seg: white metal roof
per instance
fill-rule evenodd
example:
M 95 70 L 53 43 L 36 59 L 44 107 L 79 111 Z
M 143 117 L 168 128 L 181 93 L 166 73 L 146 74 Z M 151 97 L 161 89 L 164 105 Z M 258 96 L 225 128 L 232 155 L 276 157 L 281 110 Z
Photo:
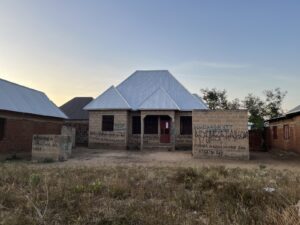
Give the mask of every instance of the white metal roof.
M 169 95 L 164 89 L 160 88 L 159 88 L 142 103 L 139 107 L 140 110 L 179 110 L 179 108 L 172 98 Z
M 130 109 L 130 107 L 128 103 L 114 86 L 112 86 L 108 89 L 102 94 L 83 108 L 86 110 L 93 110 L 102 109 L 106 110 L 113 109 Z
M 53 117 L 66 119 L 67 117 L 54 103 L 50 101 L 46 95 L 42 92 L 22 86 L 2 79 L 0 79 L 0 110 L 12 111 L 15 112 L 32 114 L 36 115 Z
M 199 99 L 199 102 L 203 105 L 204 109 L 208 109 L 208 106 L 207 105 L 199 95 L 194 93 L 193 95 L 198 101 Z
M 300 105 L 296 107 L 288 112 L 287 111 L 287 115 L 290 114 L 296 113 L 300 112 Z
M 156 70 L 152 71 L 137 71 L 135 72 L 119 85 L 115 88 L 128 104 L 131 110 L 139 110 L 143 107 L 152 108 L 164 110 L 168 107 L 175 108 L 182 111 L 191 111 L 195 109 L 207 109 L 207 106 L 201 101 L 194 96 L 179 82 L 175 78 L 169 71 L 165 70 Z M 100 98 L 100 96 L 91 103 L 84 109 L 88 110 L 105 109 L 109 107 L 109 102 L 114 100 L 114 95 L 106 96 L 105 101 Z M 158 91 L 154 96 L 150 98 L 157 90 L 164 90 L 162 91 Z M 146 99 L 150 99 L 146 105 L 145 101 Z M 171 103 L 166 104 L 167 98 Z M 159 96 L 160 93 L 163 96 Z M 95 107 L 90 107 L 92 105 Z M 158 101 L 161 100 L 162 102 Z

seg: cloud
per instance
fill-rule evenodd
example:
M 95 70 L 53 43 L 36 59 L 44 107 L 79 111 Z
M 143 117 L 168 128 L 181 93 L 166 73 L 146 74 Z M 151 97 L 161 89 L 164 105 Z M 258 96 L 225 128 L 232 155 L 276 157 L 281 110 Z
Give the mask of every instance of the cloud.
M 223 62 L 203 61 L 188 61 L 190 62 L 185 62 L 172 66 L 171 69 L 180 73 L 188 73 L 190 74 L 199 73 L 199 71 L 201 71 L 206 70 L 204 71 L 211 70 L 230 70 L 245 69 L 250 67 L 250 64 L 245 64 L 231 63 Z
M 195 66 L 196 65 L 204 67 L 216 68 L 231 69 L 235 69 L 246 68 L 250 66 L 251 65 L 245 64 L 234 64 L 230 63 L 216 62 L 209 62 L 201 61 L 199 62 L 195 62 Z

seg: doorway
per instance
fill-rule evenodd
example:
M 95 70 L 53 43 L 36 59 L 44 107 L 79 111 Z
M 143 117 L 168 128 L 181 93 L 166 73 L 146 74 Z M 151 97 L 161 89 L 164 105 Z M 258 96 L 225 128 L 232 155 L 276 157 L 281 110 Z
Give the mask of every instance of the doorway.
M 171 123 L 170 117 L 166 116 L 162 116 L 161 118 L 160 116 L 160 142 L 163 143 L 170 143 L 171 137 L 170 139 Z

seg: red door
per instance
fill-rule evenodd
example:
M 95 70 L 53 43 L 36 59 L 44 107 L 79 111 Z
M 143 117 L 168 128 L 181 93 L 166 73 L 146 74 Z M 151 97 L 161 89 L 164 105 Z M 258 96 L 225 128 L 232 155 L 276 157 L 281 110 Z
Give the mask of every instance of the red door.
M 160 142 L 163 143 L 170 143 L 170 120 L 162 119 L 160 121 L 160 132 L 161 130 L 160 138 Z

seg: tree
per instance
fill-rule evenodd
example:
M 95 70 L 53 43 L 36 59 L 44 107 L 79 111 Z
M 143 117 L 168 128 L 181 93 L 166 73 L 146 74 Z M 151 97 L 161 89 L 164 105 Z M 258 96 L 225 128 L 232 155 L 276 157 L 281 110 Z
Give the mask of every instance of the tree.
M 242 106 L 240 100 L 237 98 L 233 100 L 230 102 L 229 100 L 228 105 L 228 109 L 235 110 L 240 109 Z
M 215 88 L 211 89 L 202 89 L 201 91 L 203 94 L 203 99 L 207 104 L 209 109 L 215 110 L 218 109 L 228 110 L 229 109 L 237 109 L 244 108 L 249 111 L 249 122 L 253 124 L 254 127 L 261 129 L 264 127 L 264 121 L 272 118 L 277 117 L 283 114 L 282 105 L 284 99 L 287 93 L 286 91 L 281 91 L 280 87 L 273 90 L 265 90 L 263 93 L 264 99 L 261 98 L 252 94 L 248 94 L 242 102 L 237 98 L 230 102 L 227 98 L 227 90 L 218 90 Z
M 262 100 L 258 97 L 253 95 L 254 94 L 249 94 L 245 98 L 243 102 L 244 107 L 249 110 L 249 122 L 253 123 L 254 126 L 259 129 L 264 127 L 264 122 L 265 120 L 277 117 L 283 115 L 282 104 L 285 97 L 287 93 L 286 91 L 283 92 L 279 89 L 281 88 L 277 88 L 273 90 L 266 90 L 263 92 L 265 99 L 264 101 Z
M 243 106 L 247 109 L 249 113 L 249 117 L 248 121 L 256 127 L 256 128 L 261 129 L 264 127 L 264 118 L 266 114 L 265 105 L 265 104 L 259 97 L 255 96 L 252 94 L 248 94 L 243 101 Z
M 268 117 L 268 119 L 277 117 L 283 115 L 282 104 L 283 101 L 287 93 L 286 91 L 283 92 L 279 89 L 281 88 L 277 88 L 273 90 L 265 90 L 264 93 L 266 100 L 265 99 L 266 104 L 265 106 L 266 114 Z
M 206 89 L 201 89 L 201 91 L 203 95 L 203 99 L 207 104 L 209 109 L 215 110 L 220 109 L 226 110 L 231 109 L 239 109 L 241 105 L 239 99 L 234 99 L 232 102 L 228 101 L 227 96 L 227 91 L 225 90 L 217 90 L 216 88 L 210 89 Z

